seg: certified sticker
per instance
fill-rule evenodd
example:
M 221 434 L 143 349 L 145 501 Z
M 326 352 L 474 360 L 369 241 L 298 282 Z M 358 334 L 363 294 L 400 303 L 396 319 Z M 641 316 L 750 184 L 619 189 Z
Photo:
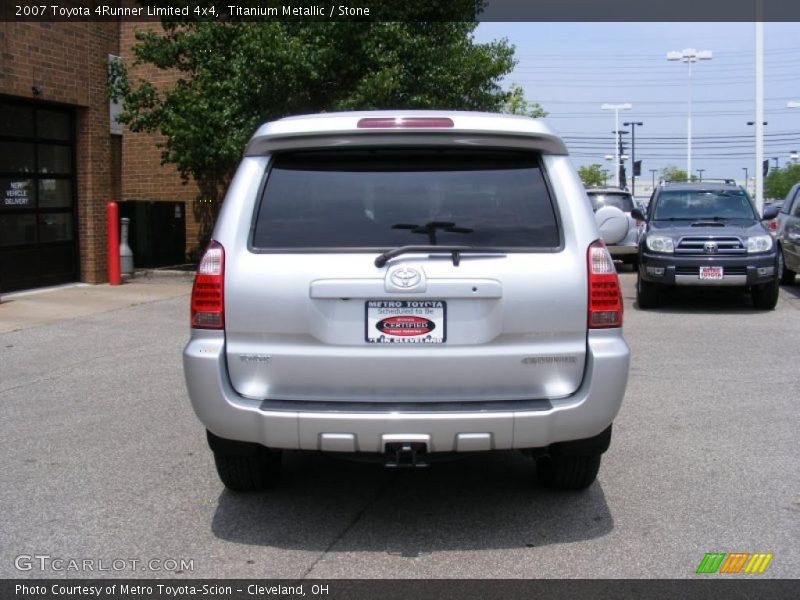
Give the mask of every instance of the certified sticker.
M 365 311 L 366 325 L 365 339 L 369 343 L 416 343 L 439 344 L 444 343 L 446 338 L 445 330 L 446 302 L 437 300 L 391 301 L 382 300 L 366 301 Z
M 414 316 L 396 316 L 380 320 L 375 327 L 382 333 L 400 336 L 413 336 L 422 335 L 431 332 L 436 328 L 436 324 L 432 321 L 426 318 Z

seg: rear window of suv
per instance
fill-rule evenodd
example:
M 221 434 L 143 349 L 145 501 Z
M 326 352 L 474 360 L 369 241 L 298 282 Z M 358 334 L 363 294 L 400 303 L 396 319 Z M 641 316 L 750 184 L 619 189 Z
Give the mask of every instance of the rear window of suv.
M 631 212 L 634 208 L 632 196 L 628 194 L 623 194 L 602 192 L 589 192 L 589 197 L 591 201 L 593 210 L 596 211 L 600 208 L 607 206 L 615 207 L 624 212 Z
M 542 172 L 538 155 L 526 152 L 437 149 L 374 149 L 370 150 L 309 151 L 281 154 L 274 157 L 257 211 L 252 246 L 259 249 L 336 248 L 389 248 L 408 245 L 457 245 L 504 248 L 555 248 L 560 246 L 559 228 L 552 200 Z

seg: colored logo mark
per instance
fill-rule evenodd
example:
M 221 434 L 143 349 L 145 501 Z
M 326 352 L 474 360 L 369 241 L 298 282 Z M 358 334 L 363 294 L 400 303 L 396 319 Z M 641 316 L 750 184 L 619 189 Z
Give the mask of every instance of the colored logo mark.
M 711 574 L 715 573 L 724 574 L 736 574 L 740 573 L 751 574 L 759 574 L 764 572 L 771 561 L 774 553 L 706 553 L 700 564 L 697 568 L 696 573 L 703 574 Z

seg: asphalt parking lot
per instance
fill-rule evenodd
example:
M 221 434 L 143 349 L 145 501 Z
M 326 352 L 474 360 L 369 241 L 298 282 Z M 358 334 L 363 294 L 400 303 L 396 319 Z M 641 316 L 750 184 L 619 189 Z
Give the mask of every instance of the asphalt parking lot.
M 344 577 L 477 577 L 690 578 L 706 552 L 771 552 L 775 556 L 762 577 L 798 577 L 800 565 L 800 480 L 798 344 L 800 337 L 800 283 L 783 290 L 776 311 L 753 311 L 744 295 L 726 292 L 673 295 L 665 308 L 644 312 L 634 307 L 633 274 L 624 271 L 625 333 L 634 354 L 627 395 L 597 482 L 584 493 L 554 493 L 537 486 L 531 461 L 518 453 L 504 453 L 437 464 L 426 470 L 388 471 L 378 465 L 298 453 L 287 455 L 281 484 L 268 494 L 238 495 L 223 490 L 184 390 L 180 353 L 187 336 L 188 284 L 174 297 L 0 332 L 0 455 L 2 523 L 0 577 L 257 577 L 261 578 Z M 73 572 L 16 568 L 20 554 L 98 560 L 192 560 L 191 569 Z

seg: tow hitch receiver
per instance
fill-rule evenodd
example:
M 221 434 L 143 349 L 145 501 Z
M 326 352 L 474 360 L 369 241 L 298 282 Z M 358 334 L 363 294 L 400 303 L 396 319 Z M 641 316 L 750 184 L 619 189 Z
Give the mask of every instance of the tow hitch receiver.
M 427 444 L 419 442 L 390 442 L 385 445 L 385 467 L 398 468 L 427 467 L 428 464 L 425 459 Z

